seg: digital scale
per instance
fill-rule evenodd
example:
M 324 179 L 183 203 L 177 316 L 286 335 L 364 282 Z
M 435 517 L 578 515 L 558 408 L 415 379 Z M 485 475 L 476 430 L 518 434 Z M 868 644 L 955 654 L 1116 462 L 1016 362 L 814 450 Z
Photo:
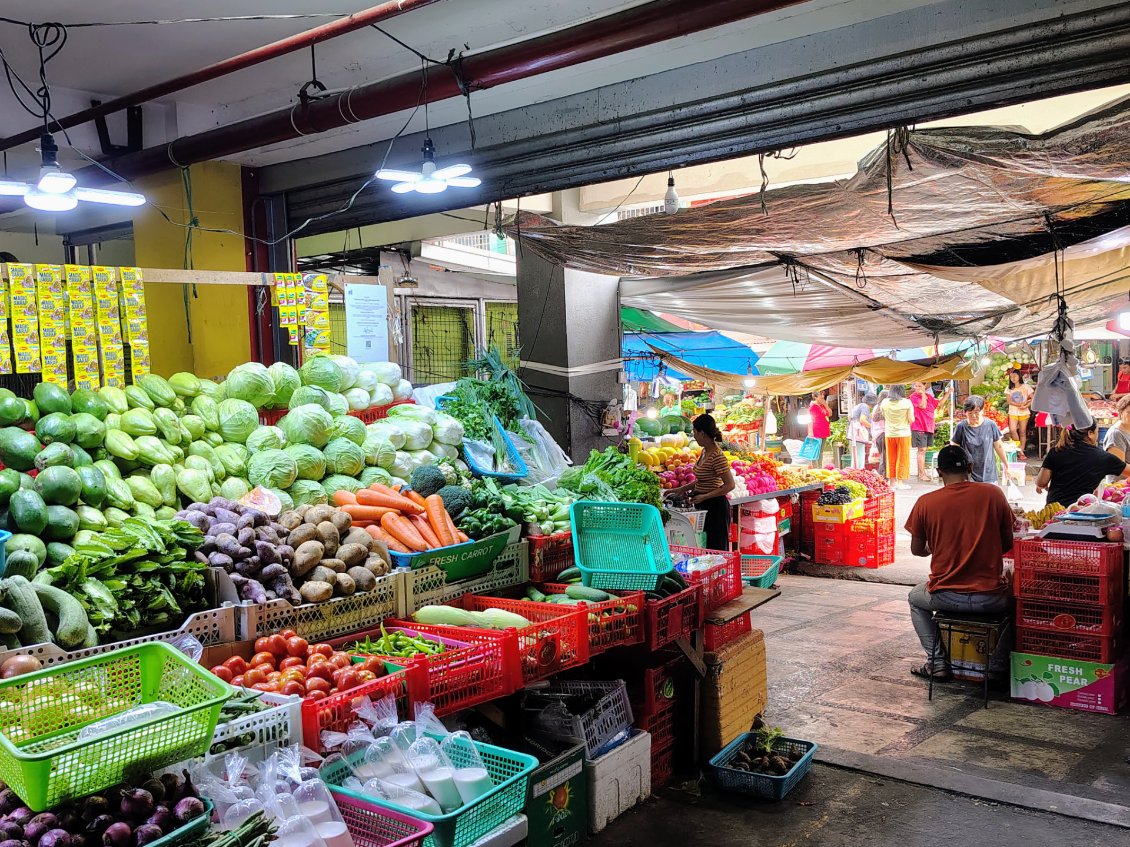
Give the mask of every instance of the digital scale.
M 1105 541 L 1104 529 L 1108 527 L 1122 525 L 1119 517 L 1111 515 L 1092 515 L 1080 513 L 1072 513 L 1071 518 L 1047 524 L 1039 533 L 1040 537 L 1044 538 L 1074 541 Z

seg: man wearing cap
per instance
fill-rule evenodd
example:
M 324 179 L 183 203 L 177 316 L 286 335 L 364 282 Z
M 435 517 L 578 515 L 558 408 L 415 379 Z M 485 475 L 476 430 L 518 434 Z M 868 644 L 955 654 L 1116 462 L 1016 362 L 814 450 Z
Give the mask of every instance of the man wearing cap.
M 932 611 L 979 614 L 1004 613 L 1011 608 L 1011 595 L 1003 567 L 1003 556 L 1013 547 L 1013 515 L 1004 494 L 997 485 L 969 481 L 973 463 L 963 448 L 950 444 L 938 451 L 937 466 L 944 487 L 919 497 L 904 527 L 911 536 L 911 551 L 915 556 L 931 556 L 930 575 L 926 583 L 915 586 L 908 596 L 913 625 L 927 656 L 926 663 L 912 671 L 915 676 L 945 681 L 952 676 L 943 644 L 936 640 Z

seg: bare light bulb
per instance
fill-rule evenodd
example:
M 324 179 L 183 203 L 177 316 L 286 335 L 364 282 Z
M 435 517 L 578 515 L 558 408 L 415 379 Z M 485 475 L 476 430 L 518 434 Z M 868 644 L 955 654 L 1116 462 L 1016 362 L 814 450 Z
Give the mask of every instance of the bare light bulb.
M 666 215 L 673 215 L 677 213 L 679 209 L 679 196 L 676 190 L 673 174 L 669 173 L 668 182 L 668 186 L 664 198 L 663 210 Z

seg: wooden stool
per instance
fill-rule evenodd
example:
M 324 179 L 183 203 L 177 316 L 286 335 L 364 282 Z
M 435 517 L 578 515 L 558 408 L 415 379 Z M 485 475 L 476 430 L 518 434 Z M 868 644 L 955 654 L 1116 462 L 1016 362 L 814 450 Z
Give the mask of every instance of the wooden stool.
M 992 613 L 981 615 L 970 613 L 958 613 L 934 611 L 932 617 L 934 625 L 936 643 L 940 642 L 944 643 L 946 657 L 952 670 L 952 647 L 954 635 L 977 638 L 984 637 L 986 642 L 986 661 L 983 677 L 984 708 L 989 705 L 989 683 L 992 659 L 1005 634 L 1012 623 L 1012 613 Z M 934 679 L 932 675 L 929 681 L 928 699 L 932 699 Z

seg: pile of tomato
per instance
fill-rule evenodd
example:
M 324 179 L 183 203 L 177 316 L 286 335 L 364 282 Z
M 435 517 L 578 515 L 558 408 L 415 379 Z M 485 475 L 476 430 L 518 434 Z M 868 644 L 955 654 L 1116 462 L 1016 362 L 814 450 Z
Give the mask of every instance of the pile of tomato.
M 310 644 L 290 629 L 257 639 L 254 646 L 255 653 L 250 660 L 235 656 L 212 668 L 211 673 L 232 685 L 260 691 L 299 696 L 314 701 L 348 690 L 386 675 L 386 669 L 381 658 L 371 658 L 355 663 L 349 653 L 336 650 L 328 643 Z

